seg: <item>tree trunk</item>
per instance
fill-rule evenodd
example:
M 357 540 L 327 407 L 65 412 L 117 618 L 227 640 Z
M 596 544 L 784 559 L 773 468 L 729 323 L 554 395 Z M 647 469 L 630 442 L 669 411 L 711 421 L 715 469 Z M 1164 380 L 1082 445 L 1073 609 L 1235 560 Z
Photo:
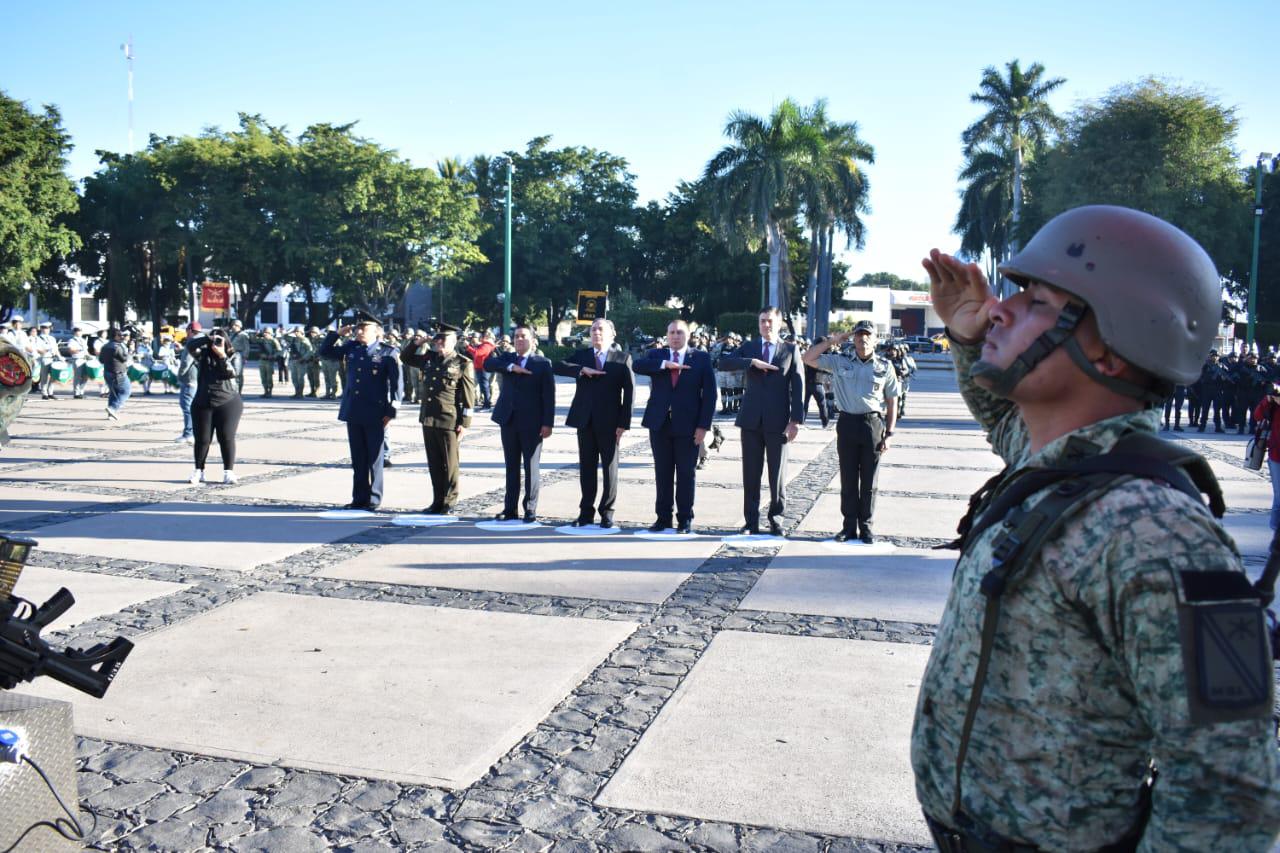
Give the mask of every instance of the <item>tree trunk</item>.
M 806 294 L 806 314 L 805 335 L 812 340 L 814 335 L 817 313 L 816 303 L 818 286 L 818 271 L 820 252 L 820 234 L 818 226 L 814 226 L 811 230 L 811 241 Z
M 820 246 L 818 278 L 818 302 L 817 335 L 826 336 L 829 331 L 829 320 L 833 302 L 832 283 L 832 254 L 834 230 L 830 225 L 822 229 L 820 233 Z
M 781 256 L 784 246 L 780 226 L 775 220 L 770 220 L 767 227 L 767 248 L 769 256 L 769 283 L 767 300 L 768 304 L 777 306 L 779 301 L 780 268 Z
M 1010 226 L 1010 233 L 1007 242 L 1008 257 L 1017 251 L 1019 243 L 1019 226 L 1023 193 L 1023 152 L 1020 144 L 1015 144 L 1013 150 L 1014 163 L 1013 184 L 1013 196 L 1011 205 Z M 1001 280 L 998 292 L 1002 299 L 1006 296 L 1004 282 Z

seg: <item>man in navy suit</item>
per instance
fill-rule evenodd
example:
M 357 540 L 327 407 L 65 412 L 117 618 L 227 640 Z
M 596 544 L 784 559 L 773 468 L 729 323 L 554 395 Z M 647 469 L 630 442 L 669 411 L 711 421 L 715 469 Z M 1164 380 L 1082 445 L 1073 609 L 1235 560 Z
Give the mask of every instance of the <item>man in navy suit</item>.
M 678 533 L 691 534 L 698 449 L 711 425 L 716 403 L 715 375 L 708 354 L 688 347 L 688 325 L 677 318 L 669 324 L 667 331 L 667 347 L 651 349 L 635 365 L 635 373 L 650 377 L 650 394 L 642 422 L 649 431 L 654 458 L 657 495 L 655 506 L 657 518 L 649 530 L 659 532 L 671 527 L 674 502 Z
M 745 524 L 740 533 L 752 535 L 759 533 L 760 486 L 762 473 L 767 455 L 770 496 L 768 515 L 770 534 L 777 536 L 786 535 L 781 523 L 785 508 L 785 482 L 788 444 L 795 439 L 804 416 L 804 399 L 800 360 L 794 345 L 781 342 L 778 333 L 782 318 L 778 309 L 769 305 L 758 314 L 760 339 L 746 342 L 733 356 L 723 356 L 718 364 L 721 370 L 746 370 L 745 391 L 735 424 L 741 429 Z
M 611 528 L 618 487 L 618 447 L 624 432 L 630 429 L 634 388 L 630 354 L 611 350 L 616 333 L 613 321 L 598 317 L 590 328 L 592 347 L 578 350 L 555 367 L 555 374 L 576 379 L 576 391 L 565 423 L 577 429 L 581 496 L 579 516 L 572 524 L 577 528 L 593 523 L 596 510 L 595 502 L 598 491 L 597 467 L 603 469 L 603 489 L 599 505 L 600 527 Z
M 383 491 L 383 447 L 386 427 L 396 414 L 402 398 L 398 350 L 382 342 L 382 327 L 376 317 L 358 311 L 356 323 L 328 332 L 320 350 L 321 357 L 345 362 L 346 374 L 338 418 L 346 423 L 353 470 L 353 497 L 347 508 L 375 510 L 381 502 Z M 354 330 L 354 339 L 338 342 Z
M 555 408 L 555 390 L 552 363 L 544 357 L 534 354 L 534 332 L 528 325 L 518 325 L 513 334 L 514 354 L 491 354 L 484 362 L 485 372 L 503 374 L 500 396 L 491 418 L 500 425 L 506 472 L 506 491 L 503 511 L 495 518 L 502 520 L 518 520 L 517 506 L 520 493 L 522 467 L 525 484 L 523 519 L 527 524 L 535 521 L 540 485 L 540 456 L 543 440 L 551 435 Z

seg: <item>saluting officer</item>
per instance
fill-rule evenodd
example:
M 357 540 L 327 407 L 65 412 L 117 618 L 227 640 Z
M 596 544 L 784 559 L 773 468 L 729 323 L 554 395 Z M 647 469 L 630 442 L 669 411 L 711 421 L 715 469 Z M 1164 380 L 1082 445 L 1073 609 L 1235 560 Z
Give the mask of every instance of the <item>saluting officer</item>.
M 459 471 L 459 442 L 471 423 L 476 391 L 472 361 L 456 351 L 458 327 L 442 322 L 437 325 L 438 331 L 429 343 L 423 335 L 415 335 L 401 351 L 402 362 L 421 369 L 419 389 L 420 406 L 419 415 L 432 485 L 433 501 L 423 512 L 427 514 L 448 514 L 458 499 Z
M 841 478 L 841 507 L 844 525 L 834 540 L 842 542 L 858 536 L 866 544 L 874 543 L 872 528 L 879 457 L 888 449 L 896 419 L 900 384 L 892 363 L 875 353 L 876 331 L 871 321 L 862 320 L 849 332 L 839 333 L 815 344 L 803 356 L 804 363 L 832 374 L 838 420 L 837 425 L 837 446 Z M 851 337 L 854 341 L 854 355 L 827 351 L 833 346 L 838 347 Z
M 400 381 L 400 366 L 396 350 L 381 341 L 382 327 L 376 318 L 364 312 L 357 312 L 356 323 L 328 332 L 321 348 L 322 357 L 345 360 L 346 380 L 338 418 L 346 423 L 353 470 L 353 498 L 347 508 L 374 510 L 380 505 L 383 492 L 383 447 L 386 427 L 396 415 L 401 400 Z M 353 340 L 338 341 L 355 330 Z

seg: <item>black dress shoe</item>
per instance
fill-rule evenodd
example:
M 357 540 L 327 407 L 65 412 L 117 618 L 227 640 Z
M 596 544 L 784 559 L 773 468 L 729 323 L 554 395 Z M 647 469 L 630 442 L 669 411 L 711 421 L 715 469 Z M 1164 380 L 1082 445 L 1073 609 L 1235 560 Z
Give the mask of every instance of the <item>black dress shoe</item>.
M 785 537 L 786 534 L 782 526 L 779 522 L 770 520 L 769 527 L 770 535 L 778 537 Z
M 661 519 L 654 522 L 648 529 L 649 532 L 660 533 L 670 528 L 671 526 L 670 522 Z
M 343 509 L 354 510 L 358 509 L 363 510 L 371 509 L 369 505 L 364 503 L 351 502 L 343 507 Z
M 688 535 L 693 533 L 691 523 L 687 522 L 679 524 L 676 530 L 677 533 L 683 535 Z
M 511 521 L 518 520 L 519 516 L 514 513 L 508 513 L 504 511 L 498 514 L 494 518 L 495 521 Z
M 872 544 L 876 541 L 870 529 L 866 529 L 862 531 L 860 538 L 861 542 L 865 544 Z
M 532 513 L 526 513 L 523 517 L 522 521 L 526 524 L 536 523 L 537 519 L 536 514 Z
M 834 536 L 834 541 L 839 542 L 845 542 L 854 537 L 855 534 L 851 531 L 846 530 L 842 530 Z
M 384 467 L 393 467 L 393 461 L 389 458 L 385 458 L 382 463 Z
M 575 528 L 579 528 L 589 526 L 593 523 L 591 519 L 578 518 L 573 521 L 570 526 Z
M 608 529 L 613 527 L 613 522 L 611 518 L 601 518 L 599 523 L 599 527 L 603 529 Z
M 759 535 L 759 530 L 757 525 L 747 524 L 742 526 L 738 531 L 738 535 Z
M 431 515 L 435 515 L 442 514 L 442 507 L 437 504 L 432 504 L 422 510 L 422 514 Z

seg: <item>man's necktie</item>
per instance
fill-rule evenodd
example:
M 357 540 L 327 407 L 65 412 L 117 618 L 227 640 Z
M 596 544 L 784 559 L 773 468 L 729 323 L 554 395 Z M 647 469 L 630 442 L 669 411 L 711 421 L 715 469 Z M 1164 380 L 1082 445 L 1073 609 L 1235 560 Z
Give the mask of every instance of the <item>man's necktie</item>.
M 526 367 L 527 357 L 522 357 L 520 360 L 520 366 L 522 369 L 526 369 Z
M 767 363 L 771 363 L 771 346 L 769 343 L 765 343 L 763 347 L 763 356 L 762 360 Z
M 671 384 L 673 388 L 677 385 L 679 377 L 680 371 L 678 368 L 671 371 Z M 673 356 L 672 360 L 674 364 L 679 365 L 681 364 L 680 355 L 678 352 L 673 352 Z
M 605 360 L 605 355 L 601 352 L 596 352 L 597 369 L 603 371 L 604 364 Z

